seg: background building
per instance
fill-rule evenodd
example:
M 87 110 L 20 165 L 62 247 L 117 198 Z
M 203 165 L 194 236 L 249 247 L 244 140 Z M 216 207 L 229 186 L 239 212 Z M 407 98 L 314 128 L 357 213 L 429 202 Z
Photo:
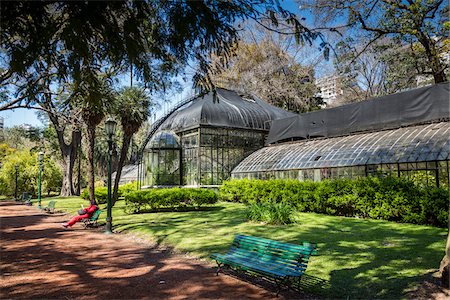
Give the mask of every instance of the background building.
M 316 79 L 316 85 L 320 90 L 320 91 L 317 96 L 322 98 L 325 103 L 329 105 L 330 104 L 331 104 L 337 100 L 339 96 L 343 95 L 343 91 L 340 86 L 340 77 L 336 75 L 329 75 L 331 76 L 327 76 L 320 78 Z

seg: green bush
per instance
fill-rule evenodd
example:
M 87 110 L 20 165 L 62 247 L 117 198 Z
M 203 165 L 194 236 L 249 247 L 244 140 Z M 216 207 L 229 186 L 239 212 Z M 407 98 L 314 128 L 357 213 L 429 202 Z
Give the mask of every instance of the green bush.
M 107 187 L 95 187 L 95 198 L 98 204 L 103 204 L 107 203 L 107 198 L 108 194 L 107 191 Z M 135 182 L 131 182 L 126 184 L 119 186 L 118 193 L 118 197 L 120 198 L 133 191 L 136 191 L 136 184 Z M 89 189 L 85 188 L 81 194 L 80 197 L 86 200 L 89 200 Z
M 294 221 L 293 212 L 296 210 L 288 204 L 282 203 L 253 203 L 247 206 L 247 219 L 253 221 L 260 222 L 264 222 L 268 224 L 282 225 L 287 224 L 293 223 Z
M 312 212 L 352 217 L 353 216 L 419 224 L 428 224 L 441 227 L 446 227 L 448 223 L 448 207 L 449 191 L 442 188 L 419 186 L 403 178 L 391 177 L 380 178 L 376 177 L 366 177 L 353 180 L 347 179 L 327 180 L 320 182 L 302 182 L 295 180 L 251 180 L 247 179 L 239 180 L 234 179 L 224 182 L 219 192 L 220 200 L 239 202 L 249 205 L 249 218 L 253 220 L 264 220 L 263 214 L 267 215 L 274 203 L 285 203 L 297 211 Z M 270 203 L 268 207 L 263 206 Z
M 107 199 L 108 195 L 107 187 L 96 187 L 94 192 L 95 196 L 95 199 L 98 204 L 103 204 L 107 203 Z M 86 200 L 89 200 L 89 188 L 85 188 L 81 194 L 80 197 Z
M 38 163 L 37 152 L 30 150 L 5 150 L 5 144 L 1 144 L 0 151 L 4 151 L 7 153 L 1 153 L 0 157 L 2 157 L 0 164 L 0 195 L 11 196 L 15 195 L 16 183 L 16 171 L 15 166 L 18 165 L 17 180 L 17 191 L 19 197 L 23 192 L 27 192 L 33 195 L 37 195 L 38 185 L 39 164 Z M 51 157 L 51 156 L 45 155 L 42 166 L 41 189 L 41 193 L 49 195 L 52 192 L 59 192 L 62 185 L 62 173 L 58 163 Z
M 168 189 L 155 189 L 132 191 L 125 195 L 126 207 L 126 213 L 135 213 L 148 210 L 155 210 L 163 208 L 176 209 L 180 209 L 193 207 L 197 208 L 204 205 L 213 204 L 217 202 L 218 198 L 217 194 L 212 190 L 188 188 L 172 188 Z
M 133 181 L 119 186 L 119 197 L 125 196 L 126 194 L 130 192 L 135 191 L 137 190 L 136 181 Z

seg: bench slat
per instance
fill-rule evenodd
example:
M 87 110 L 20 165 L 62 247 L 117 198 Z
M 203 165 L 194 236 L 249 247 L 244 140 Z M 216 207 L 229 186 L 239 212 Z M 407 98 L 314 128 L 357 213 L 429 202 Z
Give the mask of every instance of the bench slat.
M 217 256 L 216 259 L 227 265 L 230 265 L 248 271 L 258 272 L 262 272 L 268 275 L 275 275 L 278 277 L 283 277 L 287 276 L 296 277 L 303 275 L 306 268 L 302 267 L 297 269 L 291 268 L 284 268 L 277 264 L 272 264 L 268 263 L 262 264 L 255 258 L 250 259 L 246 259 L 234 256 L 230 256 L 226 254 L 222 256 Z
M 262 257 L 253 255 L 253 253 L 240 251 L 241 252 L 229 252 L 226 254 L 228 259 L 235 257 L 239 259 L 245 259 L 253 261 L 254 260 L 258 263 L 270 264 L 277 265 L 284 268 L 289 269 L 295 269 L 293 270 L 304 268 L 307 266 L 302 262 L 301 261 L 297 262 L 288 262 L 278 259 L 274 259 L 273 257 L 267 256 Z

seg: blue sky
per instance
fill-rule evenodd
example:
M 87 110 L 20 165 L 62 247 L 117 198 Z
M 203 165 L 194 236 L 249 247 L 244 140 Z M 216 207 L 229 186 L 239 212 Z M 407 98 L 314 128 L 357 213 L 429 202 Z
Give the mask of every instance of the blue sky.
M 44 125 L 38 120 L 36 113 L 35 115 L 36 110 L 26 109 L 14 109 L 16 110 L 0 111 L 0 117 L 4 117 L 4 126 L 7 127 L 11 127 L 23 124 L 28 124 L 40 127 Z

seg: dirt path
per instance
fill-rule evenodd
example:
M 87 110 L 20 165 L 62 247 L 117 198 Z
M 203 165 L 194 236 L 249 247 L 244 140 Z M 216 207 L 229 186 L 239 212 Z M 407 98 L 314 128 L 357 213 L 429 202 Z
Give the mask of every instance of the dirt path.
M 202 262 L 188 259 L 181 255 L 176 255 L 154 246 L 139 244 L 119 235 L 108 235 L 90 230 L 85 230 L 78 224 L 68 231 L 59 224 L 68 217 L 43 214 L 35 208 L 17 204 L 2 202 L 0 206 L 1 250 L 0 259 L 1 263 L 0 298 L 67 299 L 200 299 L 275 299 L 274 293 L 226 275 L 215 276 L 214 267 Z

